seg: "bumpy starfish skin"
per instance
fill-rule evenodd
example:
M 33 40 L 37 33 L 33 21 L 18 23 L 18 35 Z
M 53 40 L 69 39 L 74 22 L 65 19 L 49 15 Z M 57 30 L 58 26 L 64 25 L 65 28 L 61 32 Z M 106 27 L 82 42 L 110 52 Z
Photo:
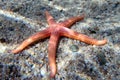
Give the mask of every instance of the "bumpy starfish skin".
M 83 34 L 81 34 L 72 30 L 71 30 L 67 28 L 71 26 L 76 22 L 84 19 L 84 15 L 71 18 L 62 22 L 58 23 L 57 23 L 51 15 L 46 11 L 45 13 L 46 15 L 47 21 L 49 25 L 49 27 L 48 28 L 33 35 L 24 41 L 23 41 L 21 45 L 14 50 L 12 50 L 12 53 L 17 53 L 21 51 L 27 47 L 29 45 L 41 39 L 43 39 L 50 36 L 49 44 L 48 49 L 48 56 L 49 62 L 50 72 L 50 76 L 53 77 L 54 77 L 57 71 L 56 62 L 56 57 L 55 59 L 56 54 L 56 50 L 58 41 L 60 36 L 67 36 L 65 37 L 76 39 L 88 44 L 95 45 L 103 45 L 107 43 L 107 40 L 97 40 L 89 37 Z

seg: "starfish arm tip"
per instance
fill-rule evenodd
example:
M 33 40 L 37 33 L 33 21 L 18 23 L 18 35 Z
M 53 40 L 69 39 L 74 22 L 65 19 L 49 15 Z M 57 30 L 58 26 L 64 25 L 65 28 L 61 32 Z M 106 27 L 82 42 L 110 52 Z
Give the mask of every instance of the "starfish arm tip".
M 16 54 L 20 51 L 16 50 L 11 50 L 10 52 L 14 54 Z
M 50 13 L 46 10 L 45 13 L 46 14 Z
M 96 43 L 99 45 L 103 45 L 107 44 L 107 39 L 103 39 L 105 40 L 100 40 Z
M 50 77 L 53 78 L 55 77 L 56 73 L 56 66 L 50 66 Z
M 23 50 L 25 49 L 21 47 L 19 47 L 15 49 L 10 51 L 12 53 L 17 54 Z
M 10 53 L 17 54 L 21 51 L 19 51 L 15 49 L 11 51 L 12 52 Z

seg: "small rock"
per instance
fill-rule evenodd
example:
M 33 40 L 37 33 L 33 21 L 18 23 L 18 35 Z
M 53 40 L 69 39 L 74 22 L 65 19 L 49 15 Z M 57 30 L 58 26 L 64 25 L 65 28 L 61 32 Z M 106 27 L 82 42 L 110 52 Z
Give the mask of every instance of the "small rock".
M 98 53 L 97 56 L 98 60 L 100 65 L 105 65 L 107 61 L 104 54 L 102 53 Z
M 71 44 L 70 49 L 72 52 L 77 52 L 79 49 L 77 45 L 72 45 Z

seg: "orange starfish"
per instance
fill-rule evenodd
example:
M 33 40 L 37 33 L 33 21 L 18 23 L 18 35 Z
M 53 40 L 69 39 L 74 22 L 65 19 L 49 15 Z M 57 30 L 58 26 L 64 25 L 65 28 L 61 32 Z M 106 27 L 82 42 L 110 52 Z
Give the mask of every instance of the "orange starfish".
M 89 37 L 83 34 L 81 34 L 72 30 L 68 29 L 68 27 L 72 26 L 74 23 L 83 19 L 84 19 L 84 15 L 70 18 L 70 19 L 64 21 L 59 23 L 57 23 L 51 15 L 46 11 L 45 13 L 46 15 L 47 21 L 49 25 L 49 27 L 48 28 L 33 35 L 24 41 L 23 42 L 21 45 L 14 50 L 12 50 L 12 53 L 17 53 L 21 51 L 26 48 L 26 47 L 34 42 L 39 40 L 50 36 L 49 44 L 48 49 L 48 56 L 49 62 L 50 72 L 50 76 L 53 77 L 54 77 L 57 71 L 56 62 L 56 57 L 55 59 L 57 44 L 60 36 L 67 36 L 65 37 L 76 39 L 85 43 L 93 45 L 103 45 L 107 43 L 107 40 L 97 40 Z

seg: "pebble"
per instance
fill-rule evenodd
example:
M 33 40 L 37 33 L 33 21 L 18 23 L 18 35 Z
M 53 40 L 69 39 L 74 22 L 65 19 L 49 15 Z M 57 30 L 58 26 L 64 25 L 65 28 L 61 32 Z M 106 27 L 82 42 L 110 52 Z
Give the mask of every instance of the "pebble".
M 77 52 L 79 49 L 77 45 L 72 45 L 69 47 L 72 52 Z
M 104 53 L 98 53 L 97 56 L 98 60 L 100 65 L 105 65 L 107 61 L 105 56 Z

